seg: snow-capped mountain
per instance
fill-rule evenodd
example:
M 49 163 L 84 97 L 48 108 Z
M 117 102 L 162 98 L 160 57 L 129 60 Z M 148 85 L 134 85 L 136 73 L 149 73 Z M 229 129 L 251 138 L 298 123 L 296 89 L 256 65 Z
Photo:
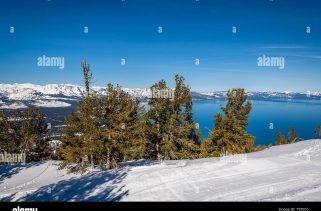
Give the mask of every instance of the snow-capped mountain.
M 0 108 L 7 109 L 14 109 L 25 108 L 31 105 L 42 107 L 67 107 L 71 106 L 72 102 L 78 101 L 80 99 L 84 96 L 84 89 L 82 86 L 69 84 L 58 84 L 38 85 L 26 83 L 27 84 L 0 84 Z M 150 90 L 146 88 L 123 88 L 123 90 L 129 94 L 134 97 L 143 99 L 148 98 L 151 94 Z M 96 87 L 91 88 L 95 93 L 100 96 L 106 95 L 106 87 Z
M 303 93 L 287 91 L 275 92 L 267 91 L 263 92 L 253 91 L 249 91 L 251 92 L 247 92 L 248 99 L 251 100 L 282 100 L 280 99 L 289 100 L 321 100 L 321 92 L 309 92 Z M 209 92 L 201 93 L 202 95 L 209 96 L 213 99 L 223 99 L 226 97 L 227 91 L 217 91 L 215 92 Z
M 0 108 L 5 109 L 14 109 L 25 108 L 31 105 L 42 107 L 68 107 L 70 106 L 79 100 L 84 96 L 84 89 L 82 86 L 69 84 L 59 84 L 37 85 L 28 83 L 20 84 L 14 83 L 16 84 L 0 84 Z M 248 96 L 250 100 L 268 100 L 283 99 L 294 100 L 298 99 L 303 100 L 320 100 L 321 96 L 321 92 L 316 92 L 298 93 L 286 91 L 284 92 L 247 92 Z M 203 93 L 195 92 L 191 92 L 193 100 L 200 100 L 225 99 L 227 91 L 216 91 L 214 92 L 209 92 Z M 151 90 L 148 88 L 123 88 L 123 90 L 133 97 L 142 99 L 143 100 L 147 100 L 151 95 Z M 95 93 L 100 96 L 106 95 L 106 88 L 96 86 L 92 88 Z

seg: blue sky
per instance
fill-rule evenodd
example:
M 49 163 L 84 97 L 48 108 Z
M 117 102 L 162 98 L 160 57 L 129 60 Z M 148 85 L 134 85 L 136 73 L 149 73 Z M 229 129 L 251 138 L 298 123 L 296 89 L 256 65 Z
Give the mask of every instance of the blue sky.
M 80 62 L 85 59 L 90 63 L 94 77 L 94 85 L 105 85 L 109 83 L 118 83 L 125 87 L 147 87 L 164 78 L 172 87 L 174 74 L 182 74 L 193 90 L 202 91 L 225 90 L 236 87 L 241 87 L 254 91 L 272 90 L 277 91 L 289 90 L 296 91 L 321 91 L 321 2 L 317 0 L 272 0 L 152 0 L 90 0 L 86 1 L 44 0 L 0 0 L 0 83 L 34 83 L 38 84 L 59 83 L 82 84 L 82 76 Z M 281 70 L 275 67 L 257 67 L 257 58 L 263 55 L 274 57 L 285 57 L 285 68 Z M 37 67 L 37 58 L 43 55 L 54 57 L 65 57 L 65 69 L 55 67 Z M 15 33 L 9 33 L 9 26 L 15 26 Z M 83 26 L 88 26 L 89 34 L 83 33 Z M 237 26 L 237 34 L 232 34 L 232 26 Z M 306 26 L 311 26 L 311 34 L 306 33 Z M 122 66 L 120 60 L 126 58 L 126 65 Z M 195 59 L 200 59 L 200 64 L 195 66 Z M 157 33 L 160 26 L 164 29 L 162 33 Z

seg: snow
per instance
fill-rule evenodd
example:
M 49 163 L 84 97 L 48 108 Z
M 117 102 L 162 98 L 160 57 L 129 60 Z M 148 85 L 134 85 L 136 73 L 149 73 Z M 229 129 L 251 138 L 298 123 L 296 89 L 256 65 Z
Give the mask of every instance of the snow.
M 73 102 L 77 101 L 84 96 L 85 91 L 83 87 L 78 85 L 68 84 L 56 84 L 38 85 L 27 83 L 18 84 L 17 82 L 13 84 L 0 84 L 0 109 L 17 109 L 26 108 L 29 106 L 45 107 L 49 108 L 58 107 L 68 107 L 72 104 L 67 102 Z M 148 98 L 151 94 L 150 90 L 146 88 L 121 88 L 126 92 L 132 96 L 138 98 Z M 106 87 L 95 86 L 91 88 L 98 96 L 102 96 L 106 95 Z
M 318 140 L 310 140 L 288 145 L 274 146 L 263 151 L 246 154 L 246 162 L 227 162 L 219 158 L 211 158 L 191 160 L 169 161 L 161 162 L 144 160 L 121 163 L 121 169 L 104 171 L 94 169 L 82 175 L 68 174 L 65 169 L 57 170 L 59 161 L 40 162 L 22 165 L 0 166 L 0 201 L 321 201 L 321 139 Z
M 45 107 L 49 108 L 62 107 L 69 107 L 72 105 L 70 104 L 62 101 L 54 100 L 35 100 L 37 101 L 32 101 L 27 104 L 38 107 Z M 0 101 L 0 109 L 13 109 L 11 110 L 18 109 L 23 109 L 28 108 L 28 106 L 22 102 L 16 101 L 18 102 L 6 103 L 1 103 Z
M 40 101 L 48 100 L 67 101 L 76 101 L 83 97 L 85 92 L 83 87 L 79 85 L 67 84 L 56 84 L 38 85 L 27 83 L 16 83 L 12 84 L 0 84 L 0 104 L 5 104 L 8 108 L 10 103 L 24 103 L 28 105 L 30 101 L 35 102 L 39 104 L 46 107 L 47 106 Z M 287 91 L 284 92 L 247 92 L 248 96 L 261 98 L 266 99 L 296 99 L 296 95 L 298 94 L 301 96 L 297 99 L 320 100 L 321 92 L 310 92 L 309 96 L 307 96 L 307 92 L 303 94 Z M 191 95 L 194 100 L 223 99 L 225 98 L 227 91 L 220 91 L 208 92 L 200 93 L 191 91 Z M 136 98 L 145 99 L 151 97 L 151 90 L 148 88 L 121 88 L 131 96 Z M 106 87 L 99 86 L 95 86 L 91 88 L 98 96 L 102 96 L 106 95 Z M 63 107 L 67 106 L 64 104 L 59 104 Z M 59 106 L 58 104 L 55 105 Z
M 34 103 L 31 104 L 37 107 L 46 107 L 50 108 L 59 107 L 68 107 L 72 105 L 70 104 L 62 101 L 52 100 L 39 100 Z
M 23 103 L 19 102 L 14 102 L 16 103 L 11 103 L 7 104 L 3 103 L 0 103 L 0 109 L 23 109 L 28 107 Z
M 78 98 L 83 97 L 85 92 L 83 87 L 78 85 L 68 84 L 57 84 L 37 85 L 28 83 L 24 83 L 20 84 L 16 83 L 14 84 L 0 84 L 0 94 L 7 97 L 10 100 L 27 100 L 50 99 L 59 99 L 63 100 L 68 99 L 71 97 Z M 147 97 L 151 95 L 150 89 L 146 88 L 121 88 L 126 92 L 132 96 L 137 97 Z M 98 95 L 106 95 L 106 87 L 96 86 L 92 88 Z M 60 95 L 65 97 L 56 97 Z

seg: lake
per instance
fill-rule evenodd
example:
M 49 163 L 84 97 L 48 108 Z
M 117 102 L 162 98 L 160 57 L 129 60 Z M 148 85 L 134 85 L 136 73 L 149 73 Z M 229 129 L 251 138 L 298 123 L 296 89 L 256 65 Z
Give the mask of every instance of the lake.
M 255 137 L 255 145 L 268 144 L 274 143 L 277 138 L 278 131 L 280 131 L 286 136 L 289 128 L 294 127 L 299 137 L 305 139 L 309 139 L 314 138 L 314 131 L 318 124 L 321 124 L 321 101 L 303 101 L 298 100 L 294 101 L 282 100 L 276 101 L 252 101 L 252 109 L 249 118 L 249 125 L 247 128 L 247 132 Z M 207 138 L 214 125 L 213 121 L 214 115 L 220 112 L 220 107 L 225 106 L 226 101 L 211 100 L 209 101 L 193 101 L 193 105 L 194 119 L 199 125 L 202 135 L 202 139 Z
M 321 124 L 321 101 L 313 100 L 306 101 L 300 100 L 293 101 L 283 100 L 277 101 L 252 101 L 253 104 L 249 119 L 249 126 L 246 128 L 248 133 L 255 136 L 255 145 L 266 144 L 273 144 L 277 138 L 277 132 L 280 131 L 286 136 L 289 128 L 294 127 L 300 138 L 307 139 L 314 138 L 314 131 L 318 124 Z M 199 123 L 202 139 L 207 138 L 214 125 L 213 121 L 214 115 L 220 112 L 220 107 L 225 105 L 227 101 L 211 100 L 204 100 L 200 101 L 193 101 L 193 106 L 194 118 L 197 123 Z M 73 103 L 71 107 L 61 108 L 44 108 L 40 109 L 47 115 L 47 121 L 51 122 L 53 126 L 58 126 L 55 130 L 56 132 L 59 126 L 64 124 L 64 117 L 68 116 L 75 107 L 77 103 Z M 270 123 L 273 123 L 273 129 L 270 129 Z

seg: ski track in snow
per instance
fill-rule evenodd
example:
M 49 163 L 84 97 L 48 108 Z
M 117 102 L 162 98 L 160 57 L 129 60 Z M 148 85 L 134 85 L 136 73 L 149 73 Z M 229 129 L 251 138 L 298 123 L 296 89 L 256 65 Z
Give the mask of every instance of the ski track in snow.
M 247 154 L 247 162 L 239 163 L 230 163 L 222 161 L 218 158 L 211 158 L 192 160 L 153 162 L 155 161 L 137 161 L 123 163 L 121 169 L 105 171 L 92 170 L 82 175 L 69 174 L 64 170 L 57 170 L 59 161 L 53 161 L 34 163 L 18 170 L 14 173 L 5 172 L 5 166 L 0 166 L 1 175 L 0 180 L 0 201 L 321 201 L 321 140 L 310 140 L 288 145 L 276 146 L 263 151 Z

